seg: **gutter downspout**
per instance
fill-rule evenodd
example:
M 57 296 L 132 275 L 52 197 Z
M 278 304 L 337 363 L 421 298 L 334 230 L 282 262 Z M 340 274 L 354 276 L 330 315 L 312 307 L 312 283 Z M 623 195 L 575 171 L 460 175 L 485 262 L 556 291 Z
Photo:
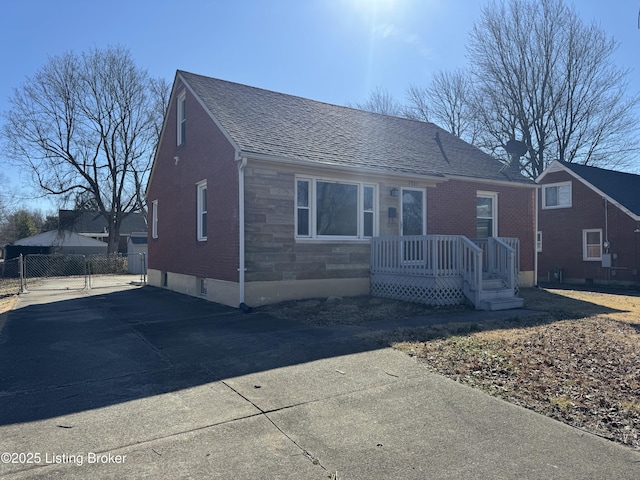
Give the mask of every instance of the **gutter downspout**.
M 243 309 L 245 298 L 245 204 L 244 200 L 245 186 L 245 181 L 244 172 L 247 162 L 247 157 L 240 157 L 238 165 L 238 181 L 239 199 L 238 198 L 239 237 L 239 308 Z

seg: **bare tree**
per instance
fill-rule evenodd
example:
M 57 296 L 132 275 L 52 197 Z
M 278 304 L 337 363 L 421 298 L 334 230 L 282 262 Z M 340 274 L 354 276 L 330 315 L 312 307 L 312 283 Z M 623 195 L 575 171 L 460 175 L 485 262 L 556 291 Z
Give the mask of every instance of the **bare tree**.
M 14 92 L 3 130 L 7 155 L 16 163 L 32 173 L 36 185 L 48 194 L 61 196 L 68 201 L 90 198 L 107 221 L 109 228 L 108 252 L 117 251 L 120 227 L 123 219 L 131 213 L 145 210 L 141 193 L 148 174 L 158 141 L 169 89 L 167 81 L 150 78 L 147 72 L 135 65 L 128 50 L 118 47 L 104 50 L 95 50 L 79 55 L 69 53 L 53 58 Z
M 433 75 L 428 87 L 410 86 L 407 91 L 407 103 L 405 109 L 405 116 L 416 119 L 433 122 L 453 134 L 473 144 L 477 142 L 477 122 L 472 112 L 472 102 L 471 98 L 473 90 L 469 74 L 461 69 L 452 72 L 440 71 Z
M 356 103 L 352 106 L 359 109 L 387 115 L 398 116 L 402 115 L 403 111 L 402 105 L 396 101 L 388 90 L 378 85 L 376 88 L 370 91 L 369 95 L 365 101 Z
M 619 166 L 639 151 L 632 141 L 637 130 L 634 114 L 640 97 L 627 95 L 627 71 L 615 66 L 612 57 L 618 45 L 595 23 L 585 24 L 574 10 L 559 0 L 504 0 L 498 3 L 493 2 L 483 9 L 481 18 L 473 27 L 469 49 L 475 92 L 474 113 L 486 135 L 480 143 L 488 150 L 495 151 L 512 139 L 523 140 L 528 150 L 521 167 L 532 178 L 540 174 L 551 160 L 558 159 L 563 161 L 606 166 Z

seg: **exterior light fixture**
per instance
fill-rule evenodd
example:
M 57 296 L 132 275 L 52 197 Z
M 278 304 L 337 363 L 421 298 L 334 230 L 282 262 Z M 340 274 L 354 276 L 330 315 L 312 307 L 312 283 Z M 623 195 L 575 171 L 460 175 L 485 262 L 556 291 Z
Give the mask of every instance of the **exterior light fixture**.
M 399 192 L 397 188 L 392 188 L 390 192 L 390 195 L 393 197 L 397 197 Z

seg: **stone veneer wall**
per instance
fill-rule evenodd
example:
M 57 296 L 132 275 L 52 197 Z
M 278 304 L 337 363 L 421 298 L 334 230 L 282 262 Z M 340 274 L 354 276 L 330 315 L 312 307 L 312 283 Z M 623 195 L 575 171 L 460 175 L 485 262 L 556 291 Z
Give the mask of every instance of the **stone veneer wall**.
M 370 265 L 370 245 L 368 241 L 304 240 L 296 241 L 294 228 L 295 204 L 295 174 L 269 167 L 248 165 L 245 172 L 245 252 L 246 282 L 337 279 L 352 278 L 368 278 Z

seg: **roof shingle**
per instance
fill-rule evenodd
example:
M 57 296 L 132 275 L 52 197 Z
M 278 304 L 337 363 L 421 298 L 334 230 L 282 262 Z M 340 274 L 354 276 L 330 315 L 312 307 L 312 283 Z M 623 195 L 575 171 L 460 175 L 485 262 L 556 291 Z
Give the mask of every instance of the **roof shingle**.
M 508 171 L 501 162 L 432 123 L 385 115 L 325 103 L 180 71 L 178 75 L 185 81 L 244 154 L 268 155 L 281 158 L 354 168 L 368 168 L 428 176 L 455 176 L 525 183 L 533 183 L 528 179 Z

